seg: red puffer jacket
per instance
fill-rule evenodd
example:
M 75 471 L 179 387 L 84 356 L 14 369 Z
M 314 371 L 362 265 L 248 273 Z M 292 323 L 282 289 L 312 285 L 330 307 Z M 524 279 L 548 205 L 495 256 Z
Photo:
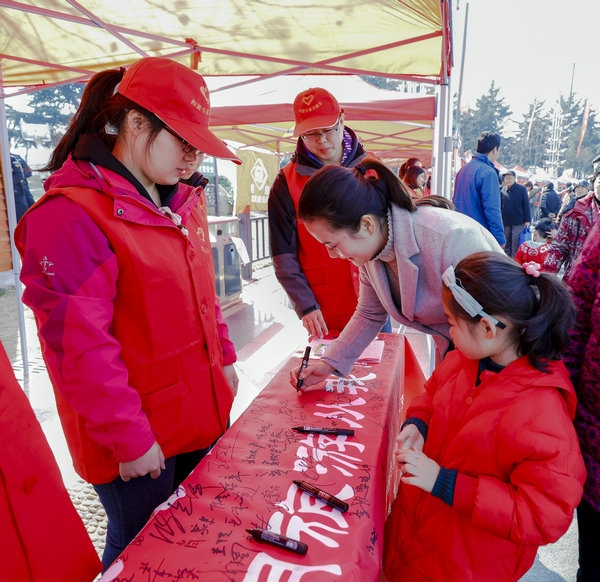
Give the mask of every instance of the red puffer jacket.
M 526 357 L 518 358 L 499 373 L 483 371 L 480 385 L 474 387 L 479 364 L 457 351 L 449 353 L 426 384 L 426 393 L 414 398 L 406 416 L 420 418 L 429 426 L 424 452 L 444 468 L 458 470 L 452 507 L 416 486 L 401 484 L 386 525 L 384 544 L 384 567 L 388 582 L 504 582 L 517 581 L 532 566 L 538 546 L 556 541 L 568 528 L 582 495 L 585 470 L 572 421 L 576 406 L 576 398 L 563 362 L 551 361 L 548 374 L 534 370 Z
M 16 380 L 8 357 L 0 343 L 0 431 L 3 443 L 0 455 L 0 545 L 2 557 L 0 579 L 7 581 L 58 582 L 91 582 L 101 570 L 101 563 L 83 524 L 72 503 L 66 490 L 57 464 L 43 432 L 25 395 Z

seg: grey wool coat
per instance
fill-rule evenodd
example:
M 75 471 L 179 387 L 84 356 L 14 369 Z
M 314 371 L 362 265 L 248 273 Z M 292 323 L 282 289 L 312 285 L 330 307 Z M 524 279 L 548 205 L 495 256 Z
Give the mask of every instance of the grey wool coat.
M 450 343 L 449 325 L 443 311 L 442 298 L 442 274 L 449 265 L 455 266 L 463 257 L 478 251 L 503 251 L 491 233 L 477 222 L 468 216 L 455 211 L 422 205 L 413 213 L 393 205 L 388 221 L 393 239 L 380 254 L 361 267 L 359 301 L 355 313 L 338 338 L 330 344 L 322 359 L 331 365 L 338 375 L 346 376 L 364 349 L 376 336 L 386 319 L 388 314 L 399 323 L 432 335 L 439 357 L 444 355 Z

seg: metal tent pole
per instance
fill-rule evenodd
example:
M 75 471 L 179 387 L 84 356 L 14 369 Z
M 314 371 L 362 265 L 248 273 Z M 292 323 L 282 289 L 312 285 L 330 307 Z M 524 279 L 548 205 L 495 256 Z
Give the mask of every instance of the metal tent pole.
M 19 279 L 20 267 L 20 257 L 14 243 L 13 236 L 16 223 L 16 214 L 10 157 L 10 145 L 8 137 L 8 130 L 4 97 L 2 91 L 2 68 L 0 63 L 0 146 L 2 157 L 2 165 L 4 172 L 5 195 L 7 208 L 12 264 L 12 270 L 15 284 L 20 337 L 21 353 L 23 365 L 24 383 L 24 391 L 29 397 L 29 368 L 27 342 L 23 303 L 22 302 L 22 286 Z

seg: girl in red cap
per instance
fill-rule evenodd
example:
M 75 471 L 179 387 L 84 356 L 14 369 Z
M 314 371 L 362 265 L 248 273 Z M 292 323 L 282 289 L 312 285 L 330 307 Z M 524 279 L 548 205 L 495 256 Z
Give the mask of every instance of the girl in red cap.
M 22 298 L 35 314 L 44 357 L 55 392 L 58 409 L 76 471 L 95 488 L 109 518 L 103 561 L 105 569 L 141 529 L 157 505 L 164 503 L 225 430 L 238 381 L 233 365 L 236 357 L 215 293 L 214 272 L 203 189 L 181 184 L 179 180 L 204 153 L 230 159 L 236 158 L 208 128 L 210 108 L 208 91 L 202 77 L 179 63 L 167 59 L 145 58 L 125 70 L 110 70 L 95 75 L 86 86 L 81 104 L 45 169 L 54 172 L 45 183 L 46 193 L 21 221 L 14 235 L 23 263 L 21 278 L 26 290 Z

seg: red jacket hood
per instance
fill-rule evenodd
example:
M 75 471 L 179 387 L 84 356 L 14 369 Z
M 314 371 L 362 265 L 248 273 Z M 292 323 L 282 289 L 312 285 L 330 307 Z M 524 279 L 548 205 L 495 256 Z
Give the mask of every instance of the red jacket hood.
M 552 360 L 547 363 L 547 373 L 542 376 L 531 365 L 527 356 L 522 356 L 505 367 L 499 374 L 509 376 L 505 381 L 510 383 L 518 389 L 519 387 L 524 390 L 537 386 L 541 387 L 550 386 L 556 388 L 566 404 L 570 417 L 574 420 L 577 403 L 577 398 L 567 370 L 563 362 L 558 360 Z M 467 358 L 462 353 L 457 351 L 463 361 L 463 368 L 477 368 L 478 362 Z M 494 372 L 484 371 L 482 375 L 482 380 L 487 375 Z

